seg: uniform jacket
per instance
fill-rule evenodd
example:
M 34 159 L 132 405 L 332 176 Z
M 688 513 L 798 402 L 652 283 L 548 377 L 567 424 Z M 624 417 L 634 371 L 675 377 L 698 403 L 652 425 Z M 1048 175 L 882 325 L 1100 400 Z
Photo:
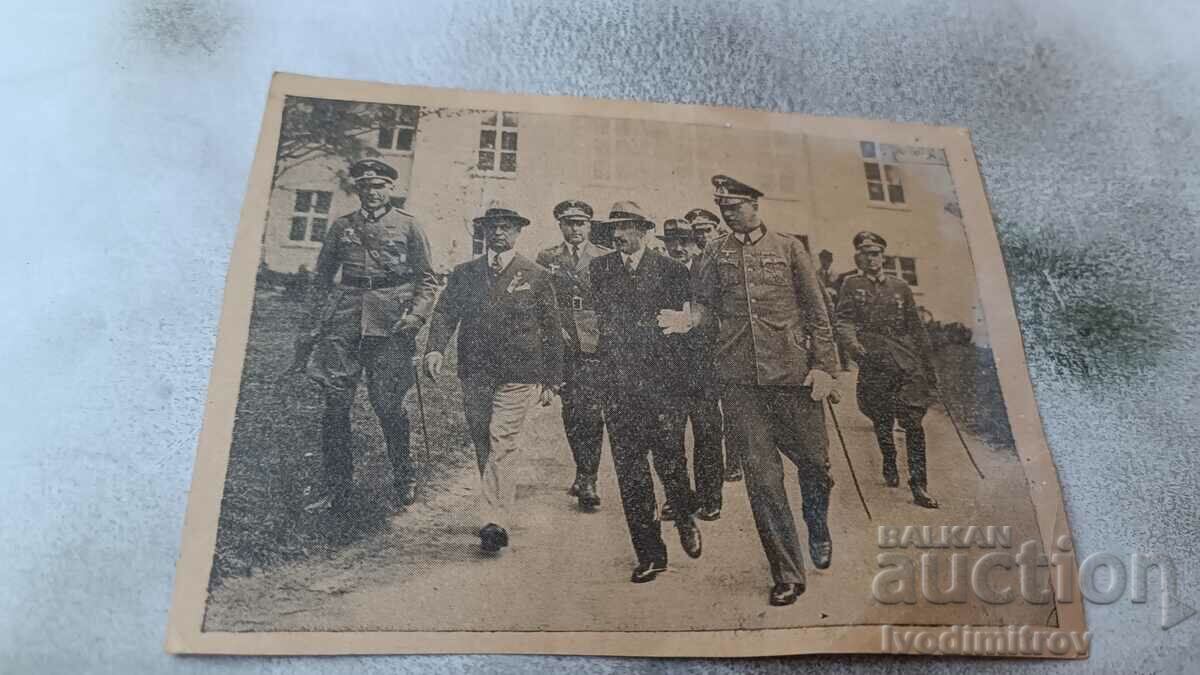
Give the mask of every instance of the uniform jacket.
M 532 383 L 558 386 L 563 380 L 563 343 L 560 320 L 551 278 L 546 270 L 522 255 L 515 254 L 505 269 L 494 280 L 486 254 L 458 266 L 451 272 L 447 286 L 434 307 L 426 352 L 444 352 L 451 335 L 458 331 L 457 350 L 459 379 L 485 378 L 497 383 Z
M 880 279 L 872 279 L 860 273 L 844 279 L 835 314 L 837 339 L 841 348 L 863 368 L 896 367 L 907 373 L 926 376 L 933 375 L 930 342 L 917 310 L 911 290 L 906 281 L 882 273 Z
M 636 272 L 629 274 L 619 251 L 594 259 L 589 266 L 598 320 L 599 337 L 598 352 L 609 391 L 636 390 L 658 398 L 682 395 L 688 385 L 688 347 L 684 335 L 664 336 L 657 320 L 659 311 L 665 309 L 681 310 L 691 297 L 688 269 L 684 265 L 647 248 L 643 253 Z
M 612 251 L 586 241 L 579 246 L 579 261 L 575 261 L 571 254 L 571 247 L 565 242 L 542 250 L 537 257 L 537 263 L 548 270 L 552 275 L 563 326 L 569 339 L 569 349 L 576 353 L 592 354 L 596 352 L 599 334 L 591 290 L 590 261 Z
M 336 219 L 327 231 L 318 258 L 314 275 L 314 296 L 308 322 L 310 329 L 329 321 L 341 323 L 357 321 L 359 333 L 364 336 L 389 336 L 394 325 L 408 311 L 427 320 L 433 305 L 438 284 L 430 263 L 430 248 L 423 231 L 410 214 L 395 208 L 385 208 L 379 217 L 370 218 L 361 209 Z M 400 283 L 384 288 L 366 289 L 335 286 L 335 277 L 339 273 Z
M 833 374 L 837 372 L 837 361 L 825 296 L 808 253 L 799 239 L 767 230 L 753 244 L 747 245 L 737 236 L 728 233 L 710 243 L 702 255 L 696 283 L 696 299 L 718 323 L 717 370 L 721 382 L 765 386 L 802 386 L 811 367 Z

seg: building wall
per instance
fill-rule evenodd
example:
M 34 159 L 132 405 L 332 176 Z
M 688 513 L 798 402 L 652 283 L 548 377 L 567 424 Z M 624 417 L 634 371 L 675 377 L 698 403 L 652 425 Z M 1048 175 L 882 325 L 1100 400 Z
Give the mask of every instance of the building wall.
M 481 125 L 497 111 L 424 111 L 412 152 L 383 156 L 402 172 L 396 194 L 407 194 L 406 209 L 415 215 L 430 239 L 435 268 L 444 271 L 472 257 L 471 220 L 493 203 L 516 209 L 532 221 L 517 246 L 527 256 L 561 240 L 551 209 L 565 198 L 583 199 L 603 218 L 615 200 L 634 200 L 658 224 L 698 206 L 715 211 L 710 180 L 715 173 L 729 174 L 763 190 L 762 216 L 770 228 L 807 237 L 812 253 L 828 248 L 835 256 L 834 271 L 853 269 L 852 236 L 865 228 L 879 233 L 889 241 L 888 254 L 916 258 L 918 283 L 913 289 L 918 301 L 940 321 L 957 321 L 973 328 L 977 343 L 986 344 L 986 329 L 978 313 L 977 289 L 950 174 L 939 152 L 900 148 L 892 152 L 905 192 L 905 206 L 883 208 L 868 199 L 859 139 L 842 140 L 765 131 L 646 121 L 522 114 L 518 117 L 516 172 L 482 171 L 477 168 Z M 357 197 L 337 190 L 336 171 L 345 167 L 341 160 L 310 161 L 285 173 L 271 196 L 271 214 L 265 242 L 265 262 L 272 270 L 295 271 L 301 264 L 312 270 L 319 244 L 288 240 L 295 189 L 334 190 L 331 218 L 358 208 Z

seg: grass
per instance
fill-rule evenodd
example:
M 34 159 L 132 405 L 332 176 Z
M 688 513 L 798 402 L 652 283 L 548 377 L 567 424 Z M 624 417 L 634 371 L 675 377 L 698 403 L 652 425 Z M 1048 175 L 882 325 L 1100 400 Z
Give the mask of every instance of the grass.
M 275 383 L 292 359 L 292 346 L 303 305 L 269 288 L 256 291 L 218 528 L 210 585 L 219 584 L 226 577 L 248 575 L 292 559 L 332 554 L 349 543 L 388 526 L 387 500 L 391 483 L 391 471 L 381 431 L 361 385 L 352 413 L 356 506 L 351 517 L 336 520 L 330 513 L 308 513 L 303 508 L 320 497 L 323 489 L 322 459 L 319 443 L 322 402 L 319 387 L 296 377 L 282 393 Z M 446 374 L 437 382 L 421 379 L 430 435 L 426 440 L 420 426 L 415 387 L 406 401 L 412 422 L 412 453 L 418 462 L 427 451 L 430 459 L 424 464 L 428 483 L 435 486 L 443 476 L 474 462 L 473 453 L 466 447 L 461 397 L 454 373 L 454 354 L 447 354 Z

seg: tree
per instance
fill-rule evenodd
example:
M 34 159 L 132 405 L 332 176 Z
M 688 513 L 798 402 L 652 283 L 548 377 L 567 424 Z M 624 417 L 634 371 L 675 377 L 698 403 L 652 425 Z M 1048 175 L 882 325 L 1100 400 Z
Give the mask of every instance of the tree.
M 285 99 L 273 181 L 277 180 L 291 169 L 313 159 L 332 156 L 344 159 L 347 165 L 365 157 L 373 157 L 382 154 L 371 144 L 372 132 L 377 132 L 386 122 L 389 115 L 394 119 L 394 107 L 354 102 L 289 96 Z M 338 175 L 346 188 L 344 171 L 339 171 Z

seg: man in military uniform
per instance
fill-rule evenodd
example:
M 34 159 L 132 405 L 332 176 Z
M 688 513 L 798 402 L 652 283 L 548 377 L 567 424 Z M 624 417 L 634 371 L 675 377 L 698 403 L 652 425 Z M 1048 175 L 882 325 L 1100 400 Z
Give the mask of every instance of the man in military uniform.
M 327 495 L 311 507 L 345 510 L 354 480 L 351 441 L 351 410 L 360 379 L 366 378 L 370 400 L 382 428 L 392 466 L 395 495 L 400 505 L 412 504 L 414 477 L 409 450 L 409 419 L 402 401 L 414 382 L 415 336 L 429 316 L 438 286 L 430 262 L 430 249 L 424 232 L 411 215 L 391 205 L 391 191 L 398 174 L 394 168 L 376 159 L 358 161 L 349 168 L 362 207 L 335 220 L 326 234 L 316 264 L 308 314 L 299 337 L 291 372 L 305 372 L 322 386 L 325 395 L 321 439 Z
M 597 320 L 592 301 L 589 267 L 591 260 L 612 251 L 589 241 L 592 226 L 593 208 L 586 203 L 578 200 L 565 200 L 552 210 L 564 239 L 562 243 L 542 250 L 537 257 L 537 263 L 552 273 L 566 344 L 564 363 L 565 384 L 561 392 L 563 424 L 576 467 L 575 479 L 568 492 L 577 499 L 581 509 L 591 511 L 601 505 L 596 483 L 601 454 L 604 425 L 600 385 L 600 363 L 596 354 L 598 339 Z
M 727 436 L 742 439 L 746 453 L 743 458 L 746 486 L 759 535 L 775 582 L 768 597 L 771 605 L 791 605 L 805 590 L 803 559 L 785 486 L 781 454 L 797 466 L 812 562 L 819 570 L 830 566 L 832 550 L 827 514 L 831 485 L 823 401 L 831 392 L 837 364 L 832 332 L 822 290 L 809 255 L 798 239 L 766 229 L 758 213 L 759 190 L 725 175 L 714 176 L 715 201 L 732 232 L 708 245 L 701 259 L 692 314 L 663 311 L 658 319 L 666 332 L 686 331 L 714 320 L 719 327 L 716 364 L 722 390 Z
M 843 282 L 836 310 L 836 330 L 838 341 L 845 353 L 859 363 L 857 401 L 861 411 L 872 421 L 883 460 L 883 476 L 888 487 L 899 486 L 893 423 L 898 421 L 906 437 L 910 487 L 914 503 L 925 508 L 938 508 L 938 503 L 927 491 L 925 436 L 922 421 L 928 407 L 934 401 L 937 379 L 932 360 L 932 349 L 908 284 L 883 272 L 883 256 L 887 243 L 880 235 L 863 231 L 853 238 L 860 274 L 849 276 Z
M 704 208 L 695 208 L 685 214 L 684 219 L 692 228 L 700 253 L 711 242 L 727 234 L 729 230 L 721 224 L 719 216 Z M 745 453 L 741 446 L 740 439 L 724 436 L 724 480 L 729 483 L 743 480 L 742 459 Z M 696 277 L 695 270 L 699 265 L 693 265 L 693 281 Z
M 723 421 L 719 403 L 719 390 L 713 358 L 714 331 L 699 326 L 689 332 L 686 337 L 688 352 L 686 390 L 682 406 L 671 412 L 680 419 L 673 422 L 681 451 L 684 446 L 684 432 L 690 418 L 693 434 L 693 481 L 698 507 L 696 517 L 709 521 L 718 519 L 721 513 L 724 464 L 722 454 Z M 706 242 L 703 233 L 697 233 L 683 219 L 666 219 L 661 238 L 670 257 L 688 267 L 692 283 L 695 283 L 699 257 Z M 673 517 L 668 505 L 664 506 L 662 518 L 666 520 Z
M 729 230 L 721 222 L 719 216 L 704 208 L 695 208 L 685 214 L 684 219 L 703 240 L 699 247 L 703 249 L 707 242 L 714 240 L 728 234 Z

